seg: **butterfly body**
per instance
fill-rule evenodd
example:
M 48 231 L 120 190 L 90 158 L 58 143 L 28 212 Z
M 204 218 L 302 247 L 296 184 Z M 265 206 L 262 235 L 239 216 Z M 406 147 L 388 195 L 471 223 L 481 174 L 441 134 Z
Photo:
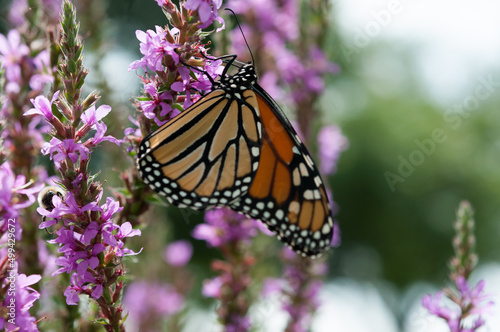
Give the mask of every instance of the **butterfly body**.
M 211 91 L 178 116 L 143 139 L 139 147 L 137 162 L 140 174 L 147 184 L 171 203 L 180 207 L 188 207 L 199 210 L 218 206 L 227 207 L 261 221 L 284 242 L 300 254 L 314 257 L 328 248 L 333 234 L 333 222 L 325 189 L 319 173 L 306 148 L 277 104 L 257 83 L 257 77 L 253 65 L 246 64 L 235 74 L 230 76 L 223 73 L 219 81 L 215 82 Z

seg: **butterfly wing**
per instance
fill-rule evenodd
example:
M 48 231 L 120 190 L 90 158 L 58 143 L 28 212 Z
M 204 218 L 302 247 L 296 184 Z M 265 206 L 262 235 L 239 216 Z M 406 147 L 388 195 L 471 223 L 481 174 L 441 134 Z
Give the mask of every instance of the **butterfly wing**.
M 304 255 L 315 256 L 327 249 L 330 244 L 333 233 L 333 223 L 330 207 L 324 186 L 319 173 L 308 151 L 275 101 L 259 86 L 255 83 L 254 88 L 256 99 L 248 99 L 253 107 L 259 110 L 262 124 L 262 141 L 259 165 L 248 192 L 244 193 L 241 199 L 230 204 L 233 209 L 244 213 L 253 218 L 260 220 L 284 242 L 294 250 Z
M 308 151 L 277 104 L 256 82 L 256 76 L 252 65 L 244 65 L 236 75 L 222 78 L 216 89 L 205 96 L 177 117 L 144 138 L 140 145 L 137 161 L 140 175 L 149 186 L 173 204 L 182 207 L 201 209 L 218 206 L 226 206 L 253 218 L 260 220 L 284 242 L 297 252 L 314 258 L 329 247 L 333 232 L 333 221 L 324 185 Z
M 260 118 L 257 109 L 252 108 L 245 102 L 245 98 L 255 96 L 254 92 L 250 90 L 245 91 L 242 98 L 236 98 L 220 90 L 215 90 L 205 96 L 181 114 L 143 139 L 140 145 L 137 161 L 140 175 L 151 188 L 167 199 L 170 203 L 180 207 L 189 207 L 195 209 L 203 209 L 216 206 L 225 206 L 247 192 L 258 167 L 261 142 Z

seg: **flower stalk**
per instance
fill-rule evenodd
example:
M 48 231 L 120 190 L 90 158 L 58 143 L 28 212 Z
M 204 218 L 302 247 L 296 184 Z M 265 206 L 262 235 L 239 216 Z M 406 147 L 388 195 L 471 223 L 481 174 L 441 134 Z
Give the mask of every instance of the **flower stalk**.
M 66 192 L 64 197 L 53 195 L 52 200 L 53 209 L 39 207 L 38 212 L 46 218 L 39 228 L 55 227 L 54 234 L 58 237 L 48 242 L 57 245 L 63 256 L 57 257 L 56 264 L 61 267 L 53 274 L 67 273 L 70 277 L 70 284 L 64 293 L 68 305 L 76 305 L 79 301 L 79 295 L 86 295 L 95 300 L 99 307 L 98 322 L 102 323 L 107 331 L 124 331 L 121 301 L 124 271 L 121 257 L 138 254 L 123 246 L 126 238 L 140 235 L 140 231 L 134 230 L 129 222 L 124 222 L 119 225 L 113 221 L 113 215 L 122 210 L 118 202 L 109 196 L 104 204 L 100 205 L 103 194 L 103 185 L 95 180 L 96 174 L 89 174 L 88 165 L 93 151 L 105 141 L 119 145 L 120 141 L 114 137 L 105 135 L 107 127 L 102 120 L 111 111 L 111 107 L 103 104 L 96 109 L 95 104 L 99 98 L 97 93 L 93 92 L 83 99 L 81 90 L 88 72 L 83 63 L 83 45 L 78 35 L 79 24 L 76 19 L 76 12 L 70 1 L 64 1 L 62 9 L 61 22 L 62 31 L 58 47 L 62 52 L 58 70 L 64 89 L 55 93 L 50 101 L 45 96 L 39 96 L 32 100 L 34 108 L 27 111 L 25 115 L 41 115 L 52 127 L 52 139 L 42 145 L 42 154 L 49 155 L 60 175 L 58 182 Z
M 44 5 L 38 1 L 30 1 L 31 8 L 12 8 L 8 19 L 14 27 L 5 36 L 0 34 L 0 132 L 0 270 L 0 314 L 1 326 L 9 330 L 38 331 L 38 320 L 31 314 L 37 312 L 40 286 L 39 281 L 46 267 L 40 258 L 39 248 L 46 245 L 41 241 L 37 228 L 40 218 L 32 207 L 38 193 L 49 179 L 45 168 L 36 165 L 36 158 L 45 134 L 50 128 L 39 118 L 33 119 L 23 116 L 30 103 L 30 98 L 40 93 L 46 86 L 54 81 L 53 70 L 48 49 L 47 32 L 53 32 L 52 19 L 58 12 L 49 15 Z M 14 313 L 8 306 L 12 300 L 16 303 Z
M 129 71 L 145 71 L 141 78 L 143 85 L 143 94 L 134 100 L 134 106 L 137 110 L 137 118 L 130 118 L 133 126 L 125 130 L 125 139 L 129 144 L 127 150 L 131 158 L 134 159 L 136 150 L 143 137 L 150 133 L 157 127 L 166 123 L 192 104 L 205 92 L 209 91 L 211 84 L 211 79 L 215 79 L 222 70 L 221 60 L 207 61 L 199 52 L 207 52 L 202 40 L 211 33 L 202 31 L 215 21 L 225 23 L 216 13 L 222 3 L 213 0 L 201 5 L 198 1 L 181 2 L 180 8 L 169 0 L 157 0 L 158 5 L 162 8 L 170 24 L 165 27 L 156 26 L 155 30 L 136 31 L 143 57 L 130 64 Z M 150 202 L 152 193 L 148 186 L 144 185 L 134 165 L 121 175 L 125 185 L 124 190 L 115 194 L 125 209 L 120 213 L 119 220 L 129 220 L 134 224 L 138 222 L 139 216 L 147 210 Z M 200 71 L 194 70 L 190 67 L 198 67 Z M 211 75 L 210 80 L 204 73 Z
M 469 286 L 468 278 L 476 265 L 478 259 L 475 250 L 474 221 L 472 208 L 469 202 L 464 201 L 459 204 L 455 226 L 456 234 L 452 242 L 455 254 L 449 262 L 451 286 L 446 286 L 443 291 L 439 291 L 434 295 L 428 294 L 422 298 L 422 305 L 432 314 L 445 320 L 451 332 L 473 332 L 483 326 L 486 322 L 483 315 L 488 312 L 494 303 L 490 300 L 490 295 L 483 293 L 485 285 L 485 281 L 481 280 L 473 287 Z M 445 305 L 442 299 L 443 296 L 452 302 L 452 306 Z
M 219 321 L 224 327 L 226 331 L 247 331 L 251 328 L 248 312 L 252 299 L 248 290 L 252 280 L 250 272 L 255 263 L 255 258 L 250 250 L 251 239 L 259 233 L 259 229 L 269 234 L 259 222 L 248 218 L 228 209 L 216 209 L 205 212 L 205 223 L 197 226 L 193 232 L 193 237 L 206 241 L 209 246 L 220 249 L 224 260 L 214 260 L 211 264 L 211 269 L 219 274 L 213 279 L 204 281 L 203 295 L 215 298 L 220 301 L 217 311 Z
M 476 238 L 474 234 L 475 222 L 472 208 L 469 202 L 462 201 L 457 212 L 457 219 L 454 225 L 455 233 L 452 243 L 455 254 L 451 259 L 449 263 L 450 272 L 449 279 L 455 282 L 461 276 L 468 280 L 471 273 L 477 264 L 478 260 L 478 257 L 475 251 Z

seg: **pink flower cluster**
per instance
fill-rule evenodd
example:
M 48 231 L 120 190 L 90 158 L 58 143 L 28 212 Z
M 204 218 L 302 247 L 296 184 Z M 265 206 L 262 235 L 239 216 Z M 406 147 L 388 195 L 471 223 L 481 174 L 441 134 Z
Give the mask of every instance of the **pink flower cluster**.
M 57 258 L 56 262 L 60 267 L 53 275 L 65 272 L 71 275 L 71 285 L 66 289 L 65 294 L 68 304 L 77 304 L 79 294 L 85 293 L 91 295 L 95 299 L 100 298 L 103 292 L 103 283 L 106 279 L 104 275 L 106 266 L 115 257 L 120 257 L 137 254 L 124 246 L 123 238 L 141 235 L 139 230 L 133 230 L 130 223 L 126 222 L 119 226 L 113 223 L 112 216 L 123 209 L 116 200 L 108 197 L 105 204 L 98 206 L 102 196 L 102 188 L 95 189 L 98 193 L 93 201 L 83 206 L 77 202 L 76 196 L 82 184 L 89 177 L 81 167 L 88 161 L 93 150 L 105 140 L 119 145 L 120 141 L 112 136 L 106 136 L 107 127 L 102 120 L 112 110 L 108 105 L 102 105 L 96 109 L 93 105 L 81 114 L 81 125 L 76 130 L 73 137 L 53 137 L 50 141 L 43 144 L 42 153 L 51 157 L 57 169 L 64 171 L 73 168 L 72 165 L 79 165 L 74 178 L 70 183 L 71 190 L 66 193 L 64 199 L 56 195 L 52 199 L 53 209 L 49 211 L 40 206 L 37 211 L 47 219 L 39 225 L 41 229 L 53 226 L 57 223 L 62 223 L 61 228 L 56 231 L 57 238 L 48 242 L 60 245 L 58 251 L 64 255 Z M 48 123 L 54 127 L 56 133 L 67 132 L 64 128 L 64 124 L 53 114 L 52 105 L 58 98 L 60 92 L 56 92 L 50 102 L 45 96 L 39 96 L 31 100 L 35 107 L 27 111 L 25 115 L 41 115 Z
M 34 90 L 41 90 L 44 84 L 48 83 L 52 83 L 54 79 L 50 72 L 49 61 L 49 54 L 47 50 L 40 51 L 34 58 L 30 57 L 30 50 L 27 45 L 22 43 L 21 36 L 17 30 L 10 30 L 6 36 L 0 34 L 0 61 L 5 70 L 5 75 L 7 82 L 5 89 L 7 93 L 18 93 L 23 85 L 23 77 L 30 77 L 29 84 L 30 88 Z M 32 73 L 26 73 L 27 69 Z
M 144 85 L 144 96 L 138 99 L 140 108 L 147 119 L 154 120 L 157 125 L 162 125 L 179 114 L 181 109 L 186 109 L 196 101 L 200 95 L 210 90 L 214 79 L 223 72 L 222 60 L 197 60 L 194 56 L 206 51 L 199 42 L 199 31 L 191 37 L 182 36 L 179 27 L 163 27 L 156 26 L 155 30 L 136 31 L 136 35 L 140 43 L 140 51 L 143 57 L 131 63 L 128 71 L 141 69 L 146 72 L 142 78 Z M 190 0 L 182 4 L 188 12 L 188 16 L 199 17 L 201 24 L 196 27 L 201 30 L 211 25 L 214 20 L 224 23 L 217 13 L 223 1 Z M 180 20 L 185 19 L 171 2 L 158 0 L 158 4 L 169 10 Z M 178 102 L 183 102 L 181 108 Z M 191 62 L 189 67 L 185 65 Z
M 304 332 L 308 330 L 312 320 L 312 314 L 316 311 L 320 304 L 319 297 L 319 293 L 324 283 L 319 278 L 325 276 L 328 271 L 328 267 L 325 262 L 317 261 L 311 261 L 311 268 L 306 268 L 303 264 L 303 259 L 287 247 L 282 250 L 281 256 L 285 264 L 282 278 L 268 278 L 264 280 L 262 291 L 263 297 L 268 297 L 274 294 L 279 294 L 282 301 L 282 309 L 288 312 L 290 319 L 286 330 L 293 332 Z
M 456 282 L 458 294 L 446 294 L 447 297 L 452 299 L 454 304 L 450 306 L 445 304 L 442 298 L 444 293 L 443 291 L 439 291 L 434 295 L 428 294 L 422 298 L 422 305 L 432 314 L 445 320 L 450 328 L 450 332 L 474 332 L 486 323 L 482 316 L 490 310 L 494 303 L 489 300 L 490 295 L 483 293 L 485 284 L 485 280 L 481 280 L 475 287 L 470 288 L 464 276 L 458 276 Z M 469 316 L 474 317 L 470 325 L 464 324 L 464 319 Z
M 68 304 L 78 304 L 78 295 L 84 293 L 91 295 L 95 299 L 101 298 L 103 290 L 102 282 L 106 280 L 104 276 L 106 265 L 115 257 L 120 257 L 138 254 L 124 246 L 123 239 L 128 237 L 141 236 L 140 230 L 134 230 L 128 221 L 119 226 L 113 223 L 112 216 L 123 209 L 119 206 L 118 202 L 109 197 L 106 199 L 106 203 L 100 206 L 98 204 L 101 199 L 102 191 L 95 201 L 80 208 L 76 202 L 72 192 L 67 192 L 63 201 L 57 194 L 52 198 L 53 210 L 49 211 L 41 207 L 36 210 L 49 220 L 40 224 L 40 230 L 54 225 L 58 222 L 62 222 L 64 226 L 55 232 L 56 238 L 47 242 L 59 245 L 58 251 L 64 255 L 57 258 L 55 263 L 61 267 L 53 275 L 64 273 L 71 274 L 71 284 L 64 293 Z M 85 216 L 90 212 L 98 212 L 90 214 L 96 216 L 90 223 L 81 225 L 77 220 L 85 220 Z

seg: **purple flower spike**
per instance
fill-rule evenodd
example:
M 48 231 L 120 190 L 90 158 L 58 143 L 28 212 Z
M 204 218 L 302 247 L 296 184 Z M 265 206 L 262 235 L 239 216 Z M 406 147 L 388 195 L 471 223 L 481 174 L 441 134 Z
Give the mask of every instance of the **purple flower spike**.
M 282 302 L 282 309 L 288 312 L 289 320 L 285 331 L 308 331 L 308 328 L 311 324 L 312 317 L 320 305 L 319 294 L 322 287 L 323 283 L 319 278 L 327 274 L 328 270 L 328 265 L 319 260 L 311 261 L 307 261 L 288 248 L 282 248 L 281 257 L 285 264 L 282 278 L 268 278 L 264 280 L 262 291 L 262 296 L 267 297 L 278 293 Z
M 193 232 L 193 237 L 205 240 L 209 246 L 219 247 L 226 261 L 212 261 L 212 269 L 218 272 L 218 276 L 210 280 L 205 280 L 203 285 L 202 294 L 207 297 L 213 297 L 221 301 L 221 308 L 219 314 L 219 318 L 227 331 L 246 331 L 250 328 L 248 316 L 249 303 L 245 292 L 251 281 L 249 271 L 255 260 L 248 249 L 251 238 L 259 234 L 258 222 L 228 209 L 216 209 L 205 212 L 205 223 L 197 226 Z
M 459 296 L 453 295 L 455 304 L 448 300 L 452 306 L 445 304 L 442 298 L 445 292 L 439 291 L 434 295 L 428 294 L 422 298 L 422 306 L 428 310 L 432 314 L 445 320 L 452 332 L 473 332 L 486 323 L 482 315 L 489 313 L 491 308 L 495 304 L 491 301 L 487 301 L 491 296 L 483 293 L 485 281 L 481 280 L 472 290 L 463 276 L 459 276 L 456 281 L 456 285 L 459 292 Z M 468 316 L 475 316 L 467 328 L 467 324 L 463 324 L 463 319 Z M 448 291 L 446 293 L 449 298 Z
M 483 293 L 485 285 L 485 280 L 479 281 L 475 287 L 471 288 L 468 283 L 467 279 L 473 270 L 477 262 L 477 255 L 475 251 L 474 245 L 476 241 L 474 233 L 475 222 L 473 216 L 473 211 L 469 202 L 465 201 L 460 203 L 455 224 L 455 229 L 456 233 L 452 241 L 455 253 L 455 255 L 450 261 L 450 279 L 455 283 L 455 288 L 447 287 L 443 290 L 439 291 L 434 295 L 428 294 L 422 298 L 422 305 L 432 314 L 445 320 L 452 332 L 474 332 L 479 328 L 485 324 L 484 314 L 488 314 L 494 303 L 488 299 L 492 296 Z M 446 305 L 441 298 L 445 295 Z

